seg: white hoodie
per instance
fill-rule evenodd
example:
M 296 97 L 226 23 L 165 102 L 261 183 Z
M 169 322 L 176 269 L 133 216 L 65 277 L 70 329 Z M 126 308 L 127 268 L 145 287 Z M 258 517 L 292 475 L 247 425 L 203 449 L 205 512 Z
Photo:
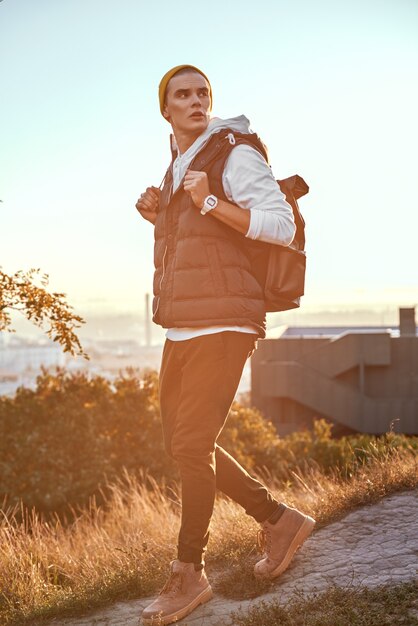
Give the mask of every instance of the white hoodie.
M 286 246 L 292 242 L 295 232 L 295 226 L 292 210 L 275 179 L 271 169 L 263 157 L 253 146 L 243 144 L 233 148 L 225 164 L 222 179 L 225 194 L 230 201 L 251 212 L 249 229 L 245 237 Z M 212 118 L 207 128 L 183 154 L 178 153 L 173 165 L 173 192 L 179 186 L 192 160 L 208 141 L 212 134 L 226 128 L 243 133 L 251 133 L 249 119 L 242 115 L 228 119 Z M 173 340 L 183 340 L 206 334 L 210 334 L 227 330 L 256 333 L 255 328 L 238 326 L 213 326 L 201 328 L 167 329 L 166 338 Z M 178 150 L 173 136 L 173 148 Z

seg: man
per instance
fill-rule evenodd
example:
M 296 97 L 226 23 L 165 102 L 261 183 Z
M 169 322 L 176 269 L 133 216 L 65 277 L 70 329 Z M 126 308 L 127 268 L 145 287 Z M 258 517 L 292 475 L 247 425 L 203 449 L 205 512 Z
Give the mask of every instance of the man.
M 193 65 L 176 66 L 165 74 L 159 86 L 160 111 L 172 127 L 171 146 L 173 159 L 161 189 L 149 187 L 138 200 L 136 208 L 145 219 L 154 224 L 155 260 L 153 321 L 167 329 L 160 373 L 160 401 L 164 441 L 167 453 L 178 462 L 182 485 L 182 512 L 177 559 L 172 562 L 169 579 L 159 596 L 142 614 L 143 623 L 169 624 L 182 618 L 213 596 L 204 569 L 204 558 L 217 488 L 237 502 L 260 524 L 265 541 L 265 555 L 255 566 L 255 576 L 274 578 L 286 569 L 295 551 L 312 532 L 314 520 L 298 511 L 277 502 L 264 485 L 249 475 L 216 441 L 223 427 L 236 392 L 245 362 L 255 349 L 257 338 L 265 336 L 265 307 L 257 267 L 261 241 L 289 246 L 295 233 L 293 214 L 269 167 L 265 148 L 257 136 L 250 131 L 248 120 L 243 116 L 226 120 L 211 118 L 212 90 L 207 76 Z

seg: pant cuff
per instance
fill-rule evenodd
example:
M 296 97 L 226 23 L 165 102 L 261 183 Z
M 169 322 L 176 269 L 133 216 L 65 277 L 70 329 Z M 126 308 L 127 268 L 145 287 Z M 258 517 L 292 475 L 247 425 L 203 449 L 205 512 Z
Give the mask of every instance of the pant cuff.
M 256 510 L 248 511 L 247 509 L 247 514 L 251 515 L 258 523 L 262 523 L 266 521 L 272 514 L 276 512 L 278 508 L 282 506 L 278 501 L 273 501 L 262 505 L 264 507 L 260 507 Z
M 187 563 L 193 563 L 201 568 L 205 565 L 202 551 L 198 551 L 191 549 L 178 548 L 178 554 L 177 558 L 181 561 Z

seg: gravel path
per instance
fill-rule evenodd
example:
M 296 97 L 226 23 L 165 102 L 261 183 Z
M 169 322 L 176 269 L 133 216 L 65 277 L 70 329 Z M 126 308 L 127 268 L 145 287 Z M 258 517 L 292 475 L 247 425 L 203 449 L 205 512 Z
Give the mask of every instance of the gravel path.
M 286 600 L 296 590 L 306 593 L 322 591 L 331 586 L 361 585 L 371 587 L 390 582 L 399 583 L 418 579 L 418 490 L 392 495 L 378 503 L 353 511 L 340 521 L 314 532 L 294 558 L 289 568 L 277 581 L 274 591 L 252 600 L 234 601 L 217 596 L 208 603 L 197 609 L 180 623 L 184 626 L 228 626 L 230 612 L 240 608 L 244 610 L 262 600 Z M 55 619 L 48 623 L 61 626 L 138 626 L 141 611 L 153 598 L 143 598 L 135 601 L 117 603 L 106 609 L 102 609 L 82 618 Z

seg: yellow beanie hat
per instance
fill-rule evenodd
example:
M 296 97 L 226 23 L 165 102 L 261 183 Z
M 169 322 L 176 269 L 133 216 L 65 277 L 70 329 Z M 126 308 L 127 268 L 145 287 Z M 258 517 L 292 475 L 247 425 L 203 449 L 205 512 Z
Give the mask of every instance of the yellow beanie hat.
M 161 114 L 163 115 L 164 104 L 165 100 L 165 96 L 168 83 L 173 76 L 178 72 L 183 69 L 188 68 L 201 74 L 205 78 L 209 85 L 209 94 L 211 103 L 212 105 L 212 91 L 210 82 L 206 75 L 198 68 L 194 66 L 185 64 L 177 66 L 169 70 L 163 77 L 160 82 L 159 87 L 159 101 Z

